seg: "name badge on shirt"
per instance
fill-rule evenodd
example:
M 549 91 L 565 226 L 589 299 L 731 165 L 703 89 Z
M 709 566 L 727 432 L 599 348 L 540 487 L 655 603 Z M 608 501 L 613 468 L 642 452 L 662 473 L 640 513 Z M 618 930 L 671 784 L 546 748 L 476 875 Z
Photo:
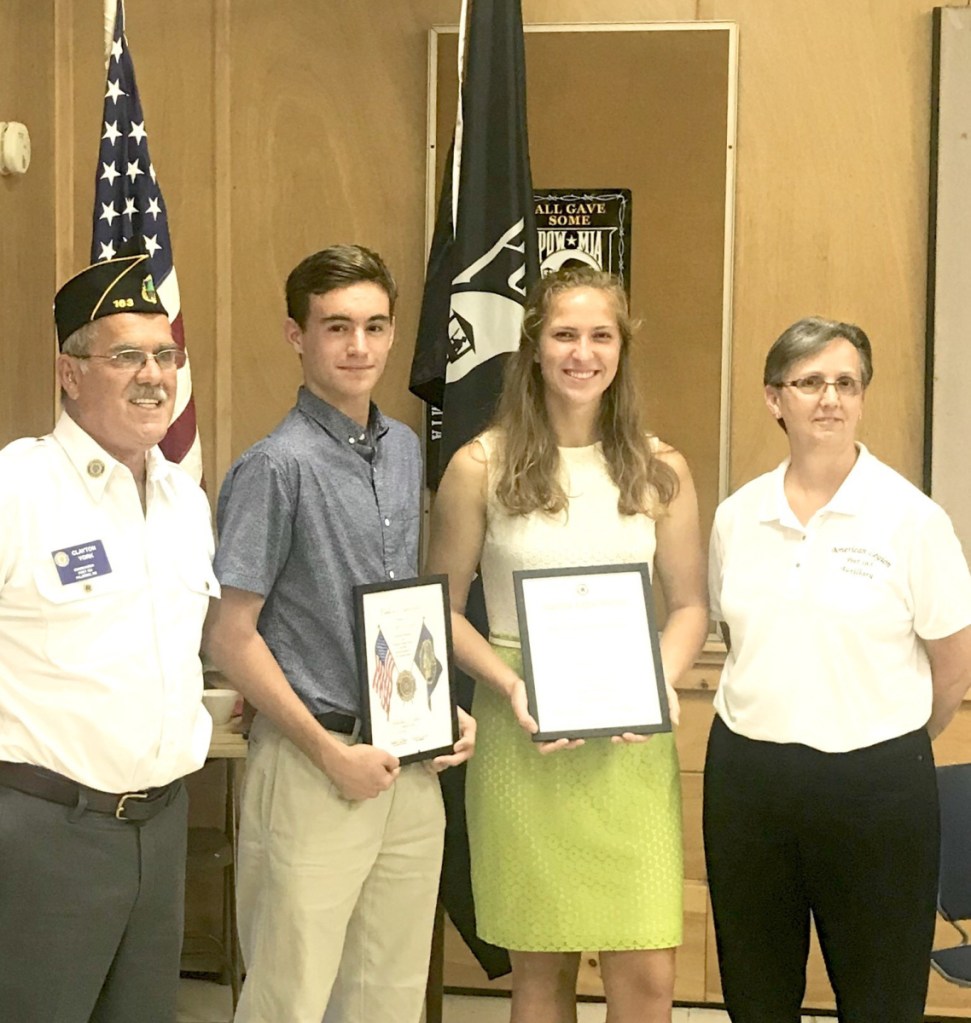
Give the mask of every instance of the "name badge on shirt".
M 94 578 L 112 572 L 102 541 L 95 540 L 52 552 L 52 557 L 60 578 L 62 586 Z

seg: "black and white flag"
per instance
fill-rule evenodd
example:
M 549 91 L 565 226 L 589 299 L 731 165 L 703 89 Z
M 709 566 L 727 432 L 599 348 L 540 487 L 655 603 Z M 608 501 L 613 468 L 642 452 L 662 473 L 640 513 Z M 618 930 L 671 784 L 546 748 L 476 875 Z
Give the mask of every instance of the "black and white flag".
M 518 347 L 525 296 L 539 272 L 526 117 L 525 72 L 521 0 L 463 0 L 459 46 L 459 99 L 455 132 L 444 177 L 428 265 L 409 389 L 430 405 L 426 463 L 429 484 L 435 488 L 453 452 L 483 429 L 491 418 L 500 389 L 505 355 Z

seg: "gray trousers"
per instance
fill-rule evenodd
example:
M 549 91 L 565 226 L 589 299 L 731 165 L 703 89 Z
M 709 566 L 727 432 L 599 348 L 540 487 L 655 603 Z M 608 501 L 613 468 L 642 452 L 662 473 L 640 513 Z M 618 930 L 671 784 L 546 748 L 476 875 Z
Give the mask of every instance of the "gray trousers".
M 16 1023 L 174 1023 L 183 928 L 187 803 L 185 789 L 151 820 L 141 823 L 121 822 L 108 815 L 66 807 L 0 786 L 0 1020 Z

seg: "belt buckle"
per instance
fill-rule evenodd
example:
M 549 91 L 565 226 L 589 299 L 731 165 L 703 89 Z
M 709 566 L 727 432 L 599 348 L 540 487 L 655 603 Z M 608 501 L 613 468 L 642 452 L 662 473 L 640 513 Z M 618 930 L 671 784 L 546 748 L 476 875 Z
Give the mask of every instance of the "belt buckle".
M 148 799 L 148 792 L 133 792 L 122 794 L 119 798 L 114 815 L 118 820 L 127 821 L 131 819 L 126 816 L 126 801 L 136 799 Z

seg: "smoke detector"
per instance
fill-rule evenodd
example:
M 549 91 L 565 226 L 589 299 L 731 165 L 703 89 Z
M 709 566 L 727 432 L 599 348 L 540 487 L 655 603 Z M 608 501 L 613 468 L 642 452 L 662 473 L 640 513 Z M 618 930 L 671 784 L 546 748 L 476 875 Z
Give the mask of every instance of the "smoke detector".
M 19 175 L 25 174 L 29 166 L 31 153 L 30 136 L 27 128 L 24 124 L 14 121 L 0 121 L 0 174 L 6 175 L 10 174 Z

